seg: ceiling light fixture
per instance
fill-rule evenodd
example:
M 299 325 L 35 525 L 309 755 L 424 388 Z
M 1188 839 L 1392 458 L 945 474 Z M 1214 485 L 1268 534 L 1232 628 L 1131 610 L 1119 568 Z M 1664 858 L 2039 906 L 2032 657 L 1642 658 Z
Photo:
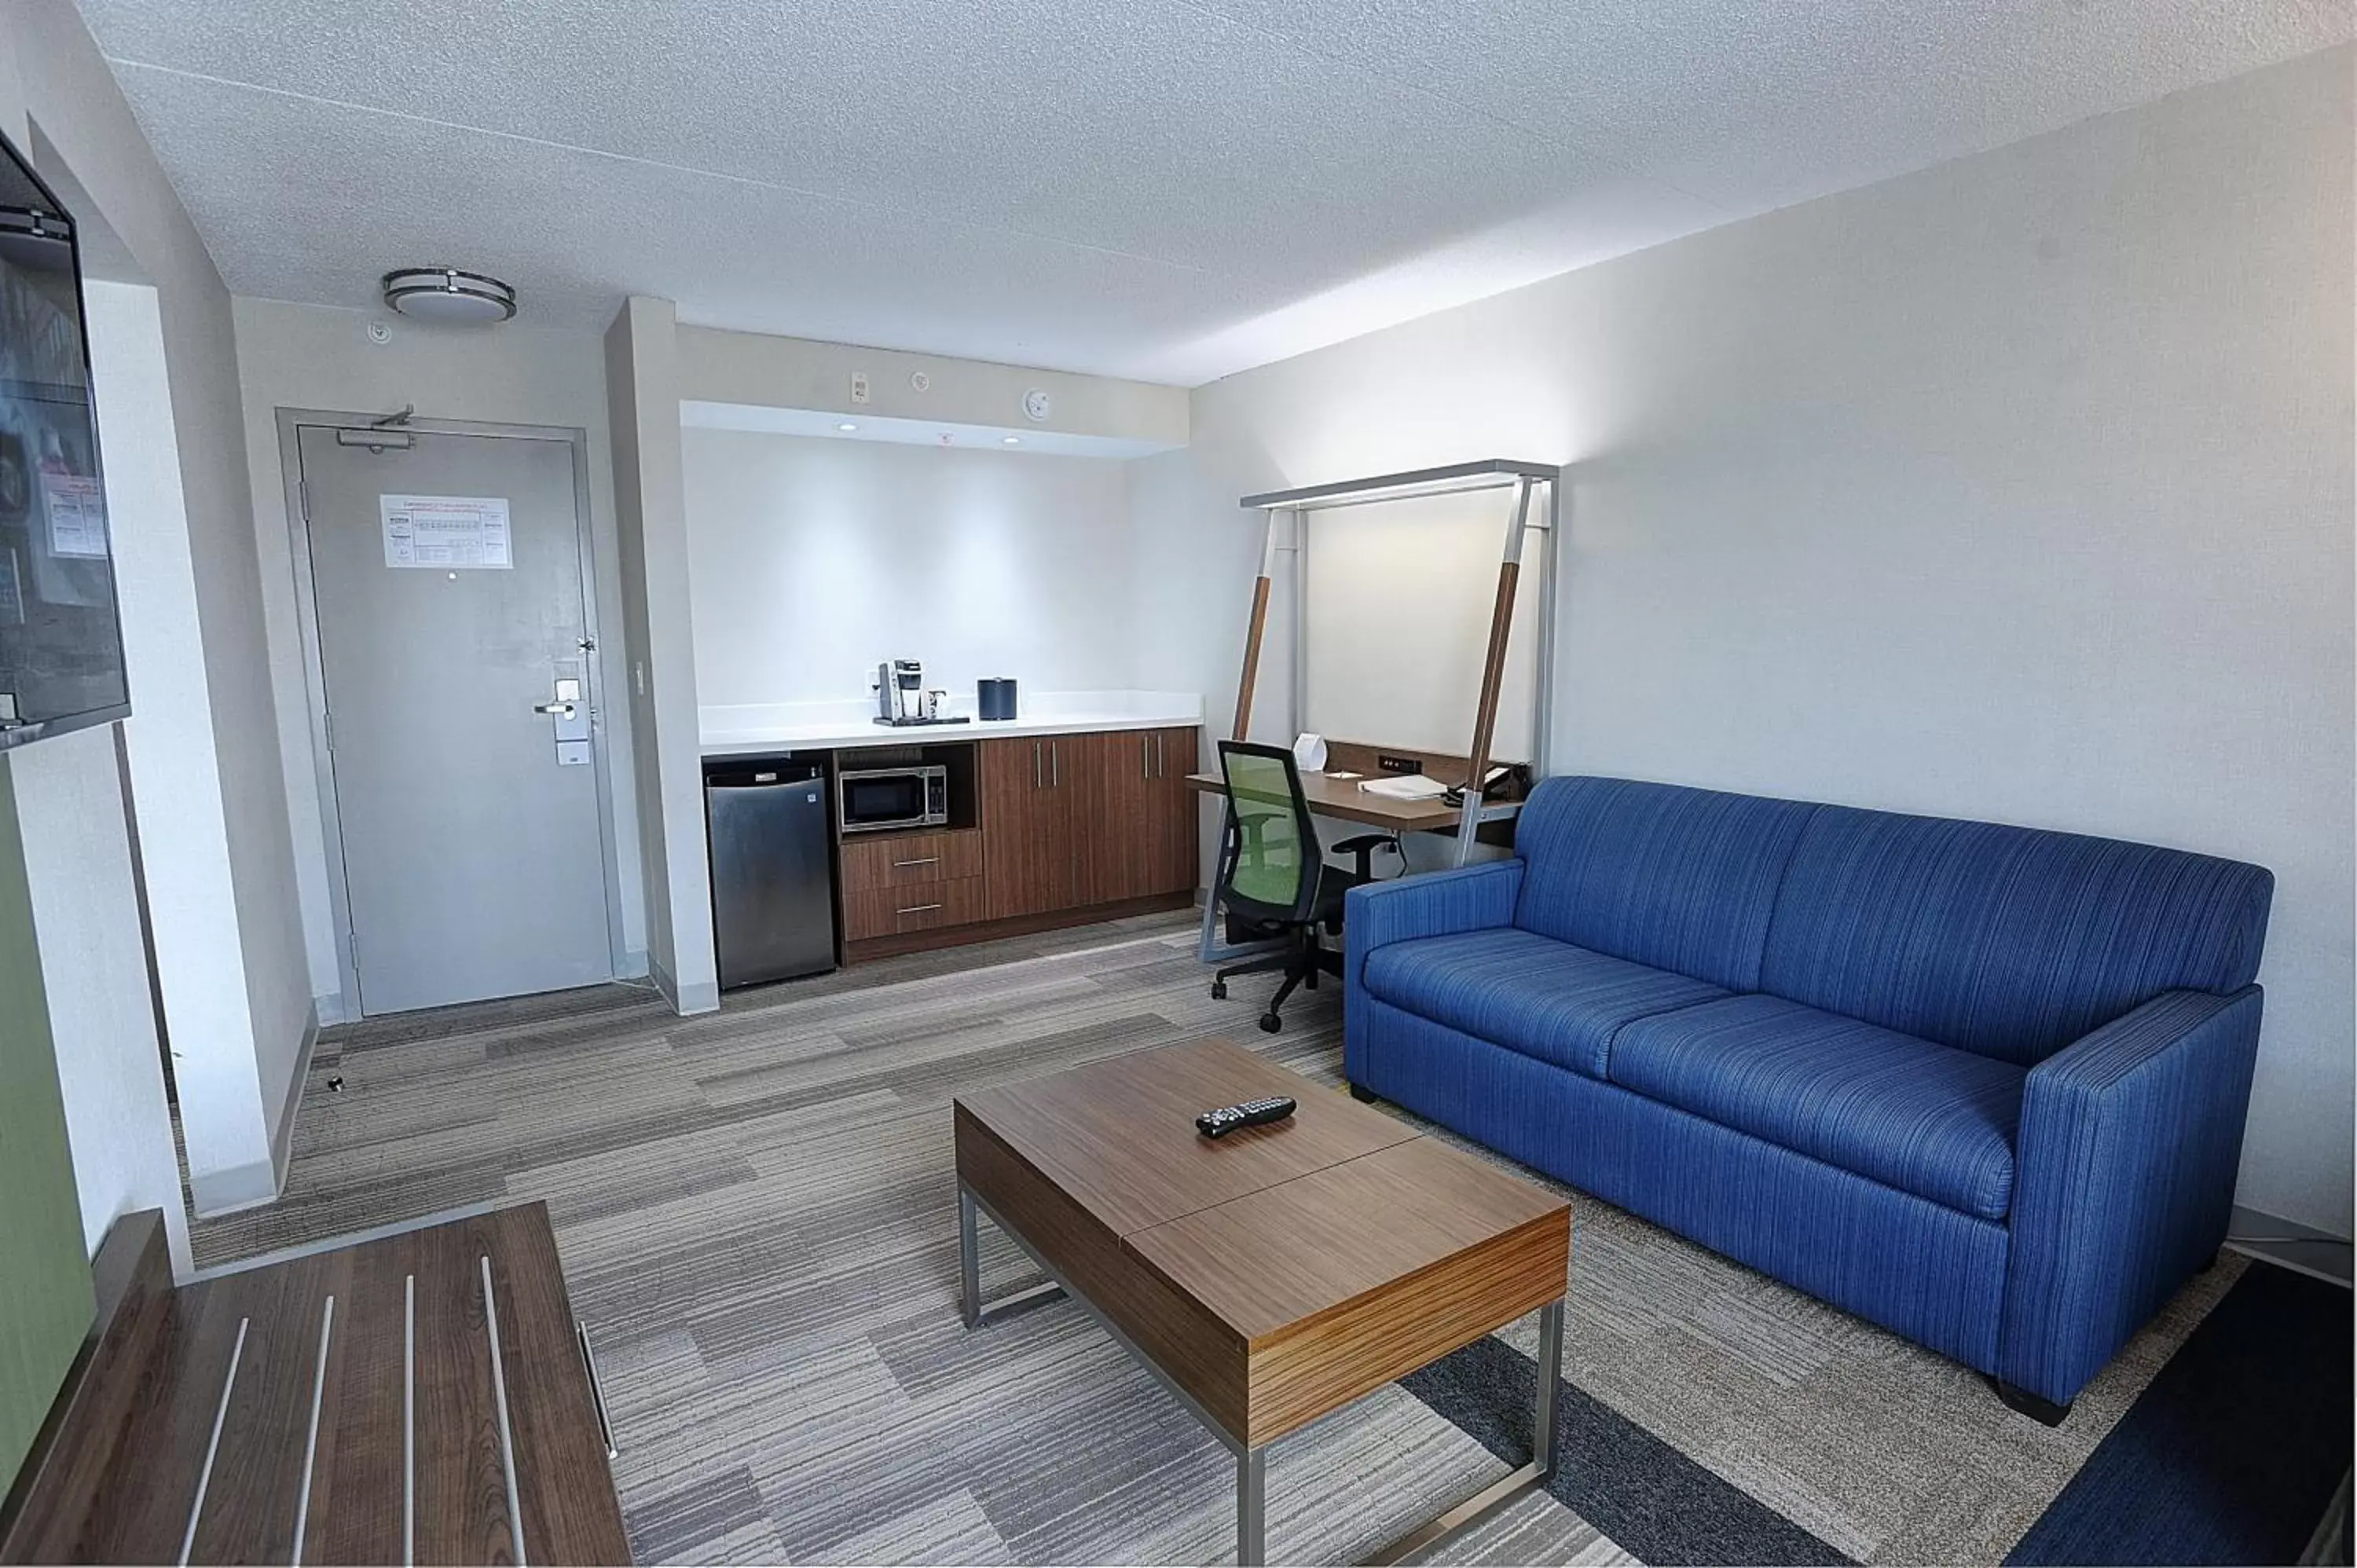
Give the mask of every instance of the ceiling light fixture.
M 842 422 L 835 426 L 838 431 L 844 433 L 854 433 L 859 428 L 856 423 L 848 422 Z
M 381 281 L 382 297 L 390 308 L 410 317 L 448 324 L 496 324 L 515 317 L 518 306 L 516 292 L 510 285 L 484 274 L 447 268 L 401 268 L 386 273 Z
M 1020 445 L 1021 437 L 1012 435 L 1002 437 L 1002 444 L 1008 446 L 1016 446 Z

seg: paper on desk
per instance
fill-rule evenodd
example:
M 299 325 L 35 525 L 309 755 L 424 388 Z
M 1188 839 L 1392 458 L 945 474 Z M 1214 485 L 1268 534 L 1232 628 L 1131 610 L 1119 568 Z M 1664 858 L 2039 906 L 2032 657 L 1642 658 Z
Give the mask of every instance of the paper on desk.
M 1425 774 L 1398 776 L 1363 781 L 1358 786 L 1361 791 L 1392 799 L 1413 800 L 1437 798 L 1446 794 L 1448 786 Z

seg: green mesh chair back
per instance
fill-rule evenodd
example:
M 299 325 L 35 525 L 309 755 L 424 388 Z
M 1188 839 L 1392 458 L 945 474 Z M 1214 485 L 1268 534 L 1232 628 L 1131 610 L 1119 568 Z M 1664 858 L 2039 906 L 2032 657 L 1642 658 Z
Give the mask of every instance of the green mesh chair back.
M 1314 906 L 1323 857 L 1293 755 L 1286 748 L 1222 740 L 1219 747 L 1230 809 L 1230 829 L 1223 851 L 1218 893 L 1232 911 L 1255 920 L 1302 920 Z

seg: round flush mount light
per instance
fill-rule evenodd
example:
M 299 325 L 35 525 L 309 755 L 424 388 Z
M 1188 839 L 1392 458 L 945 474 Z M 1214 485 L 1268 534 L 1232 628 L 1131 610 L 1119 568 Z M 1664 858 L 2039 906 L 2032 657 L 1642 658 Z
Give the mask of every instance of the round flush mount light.
M 449 268 L 402 268 L 385 274 L 382 281 L 382 298 L 390 308 L 410 317 L 447 324 L 492 324 L 511 318 L 517 312 L 517 295 L 510 285 L 488 275 Z
M 855 422 L 841 422 L 835 427 L 838 432 L 846 434 L 856 432 L 859 427 Z
M 1002 437 L 1002 444 L 1009 446 L 1020 445 L 1022 439 L 1018 436 L 1010 435 Z

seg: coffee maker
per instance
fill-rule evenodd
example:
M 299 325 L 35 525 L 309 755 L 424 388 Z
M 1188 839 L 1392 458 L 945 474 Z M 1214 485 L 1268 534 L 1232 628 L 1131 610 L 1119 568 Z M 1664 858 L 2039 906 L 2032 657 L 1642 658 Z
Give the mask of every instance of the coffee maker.
M 901 725 L 924 722 L 922 664 L 917 660 L 885 660 L 877 666 L 876 686 L 878 708 L 875 722 L 884 725 Z

